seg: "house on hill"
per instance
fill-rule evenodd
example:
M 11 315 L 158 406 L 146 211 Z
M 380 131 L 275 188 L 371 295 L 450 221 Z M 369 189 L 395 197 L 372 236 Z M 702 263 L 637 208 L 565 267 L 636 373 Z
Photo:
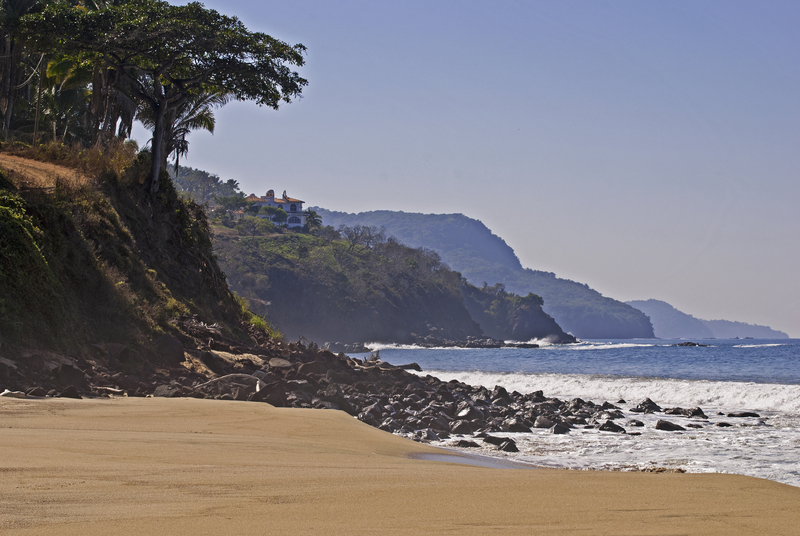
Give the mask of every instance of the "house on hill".
M 276 197 L 273 190 L 269 190 L 265 196 L 257 196 L 253 193 L 245 199 L 248 201 L 253 202 L 256 206 L 280 208 L 286 212 L 288 217 L 286 224 L 289 227 L 301 227 L 305 225 L 308 213 L 303 211 L 303 205 L 304 201 L 294 198 L 288 197 L 285 190 L 281 197 Z M 262 218 L 268 218 L 268 215 L 258 214 Z

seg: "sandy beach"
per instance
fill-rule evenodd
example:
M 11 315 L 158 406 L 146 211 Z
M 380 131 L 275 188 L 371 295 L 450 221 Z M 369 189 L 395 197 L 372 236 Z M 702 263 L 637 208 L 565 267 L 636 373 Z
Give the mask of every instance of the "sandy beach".
M 266 404 L 186 399 L 122 398 L 105 400 L 0 400 L 0 534 L 174 534 L 553 534 L 796 534 L 800 521 L 800 488 L 743 476 L 500 469 L 414 459 L 415 455 L 443 452 L 381 431 L 338 411 L 275 408 Z

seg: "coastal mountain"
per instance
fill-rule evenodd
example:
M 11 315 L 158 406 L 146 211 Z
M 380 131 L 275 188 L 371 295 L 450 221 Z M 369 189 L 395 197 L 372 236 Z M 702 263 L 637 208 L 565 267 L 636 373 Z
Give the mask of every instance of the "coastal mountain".
M 334 226 L 370 225 L 385 227 L 388 233 L 409 246 L 429 248 L 437 252 L 449 267 L 461 273 L 467 280 L 476 285 L 502 283 L 507 291 L 520 295 L 534 293 L 544 299 L 543 309 L 566 331 L 580 338 L 647 338 L 655 336 L 650 321 L 641 311 L 619 301 L 604 296 L 584 284 L 556 277 L 553 273 L 523 268 L 513 249 L 478 220 L 459 214 L 424 214 L 393 211 L 374 211 L 355 214 L 327 210 L 323 208 L 314 207 L 325 225 Z
M 526 341 L 545 338 L 560 342 L 574 342 L 542 309 L 540 296 L 518 296 L 499 286 L 475 287 L 444 265 L 437 253 L 429 249 L 408 247 L 394 239 L 371 235 L 368 240 L 351 229 L 344 233 L 349 239 L 330 229 L 324 230 L 317 235 L 276 228 L 245 236 L 218 224 L 215 228 L 215 252 L 233 290 L 248 300 L 250 307 L 292 339 L 303 337 L 321 344 L 327 342 L 357 343 L 362 342 L 433 343 L 488 336 L 496 339 Z
M 643 300 L 628 301 L 627 304 L 640 310 L 650 317 L 657 338 L 718 338 L 722 339 L 751 337 L 756 338 L 788 338 L 788 334 L 763 326 L 725 320 L 703 320 L 682 312 L 663 301 L 651 299 Z

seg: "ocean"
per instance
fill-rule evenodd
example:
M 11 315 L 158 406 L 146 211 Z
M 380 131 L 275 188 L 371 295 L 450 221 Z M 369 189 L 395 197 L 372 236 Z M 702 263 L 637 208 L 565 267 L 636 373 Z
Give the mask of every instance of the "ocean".
M 499 452 L 490 446 L 463 450 L 470 453 L 500 457 L 541 466 L 580 469 L 629 470 L 679 469 L 693 473 L 719 472 L 755 476 L 800 487 L 800 339 L 753 340 L 747 339 L 693 341 L 707 346 L 676 346 L 681 340 L 638 340 L 591 340 L 569 345 L 543 345 L 537 349 L 498 348 L 494 349 L 427 348 L 377 344 L 367 345 L 385 361 L 396 365 L 415 362 L 422 368 L 421 374 L 491 388 L 498 385 L 524 394 L 542 389 L 545 396 L 569 400 L 577 397 L 600 404 L 606 400 L 620 407 L 626 418 L 614 422 L 639 435 L 616 434 L 578 426 L 565 435 L 553 435 L 539 428 L 530 433 L 503 434 L 515 439 L 519 453 Z M 709 418 L 705 421 L 660 413 L 644 414 L 628 411 L 647 397 L 662 407 L 700 407 Z M 680 432 L 667 432 L 654 429 L 657 419 L 666 419 L 681 425 L 694 424 L 701 426 Z M 728 412 L 757 412 L 758 417 L 727 417 Z M 639 419 L 645 426 L 635 428 L 626 424 L 629 419 Z M 447 447 L 453 439 L 433 443 Z M 719 427 L 716 423 L 728 423 L 731 427 Z

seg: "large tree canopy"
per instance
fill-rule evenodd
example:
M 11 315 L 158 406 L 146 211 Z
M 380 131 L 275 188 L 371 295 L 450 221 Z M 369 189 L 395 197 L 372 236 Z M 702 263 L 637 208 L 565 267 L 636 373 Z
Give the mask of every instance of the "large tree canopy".
M 111 72 L 110 80 L 116 90 L 149 109 L 153 128 L 151 173 L 147 186 L 151 193 L 157 192 L 160 171 L 166 164 L 168 141 L 165 136 L 174 130 L 179 110 L 190 100 L 211 94 L 222 94 L 238 100 L 248 100 L 274 108 L 300 94 L 307 81 L 289 66 L 302 66 L 305 46 L 291 45 L 262 33 L 251 32 L 236 18 L 223 15 L 196 2 L 183 6 L 174 6 L 159 0 L 133 0 L 125 4 L 88 11 L 63 2 L 50 6 L 41 12 L 23 17 L 16 34 L 33 50 L 44 51 L 56 50 L 90 60 Z

